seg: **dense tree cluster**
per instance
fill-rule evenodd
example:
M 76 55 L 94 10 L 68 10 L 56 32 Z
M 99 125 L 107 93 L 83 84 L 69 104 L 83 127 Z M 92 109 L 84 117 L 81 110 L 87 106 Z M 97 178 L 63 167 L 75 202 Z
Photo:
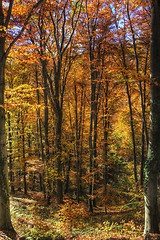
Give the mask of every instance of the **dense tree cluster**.
M 88 203 L 89 210 L 93 212 L 97 204 L 104 206 L 107 213 L 107 206 L 111 192 L 118 186 L 121 190 L 130 191 L 125 183 L 129 177 L 133 177 L 136 186 L 143 186 L 144 174 L 144 166 L 149 142 L 148 138 L 150 102 L 149 98 L 150 88 L 149 66 L 150 50 L 150 33 L 151 3 L 147 1 L 129 1 L 83 0 L 38 1 L 11 1 L 0 2 L 0 92 L 0 112 L 1 116 L 0 123 L 1 128 L 0 135 L 0 158 L 1 164 L 6 170 L 7 166 L 5 148 L 4 108 L 5 110 L 7 139 L 10 189 L 13 194 L 17 191 L 23 191 L 26 195 L 30 190 L 37 191 L 42 191 L 47 202 L 49 205 L 55 195 L 58 204 L 63 203 L 64 195 L 72 196 L 78 202 L 85 199 Z M 12 228 L 11 224 L 2 221 L 3 215 L 9 220 L 9 201 L 6 213 L 2 213 L 0 208 L 0 228 Z M 9 195 L 5 176 L 0 187 L 0 205 L 3 198 L 8 199 L 3 194 Z M 0 168 L 0 181 L 4 174 L 4 170 Z M 4 82 L 6 86 L 4 93 Z M 153 78 L 158 77 L 153 74 Z

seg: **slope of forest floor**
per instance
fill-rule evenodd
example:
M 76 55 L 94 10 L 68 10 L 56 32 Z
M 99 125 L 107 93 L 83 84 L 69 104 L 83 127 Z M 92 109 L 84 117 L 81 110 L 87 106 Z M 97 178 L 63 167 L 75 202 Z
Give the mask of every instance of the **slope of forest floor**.
M 30 192 L 26 197 L 22 192 L 11 197 L 11 212 L 13 225 L 19 236 L 24 236 L 24 239 L 32 240 L 71 239 L 79 240 L 84 239 L 111 240 L 122 239 L 120 240 L 137 239 L 144 239 L 143 235 L 144 225 L 144 210 L 143 201 L 140 199 L 132 198 L 126 203 L 118 205 L 107 206 L 107 212 L 106 214 L 103 207 L 96 208 L 93 214 L 89 213 L 85 204 L 78 204 L 67 197 L 63 206 L 57 207 L 53 199 L 51 206 L 47 206 L 41 194 Z M 4 239 L 8 240 L 13 238 L 9 238 L 2 232 L 0 232 L 0 240 Z M 154 236 L 148 239 L 160 239 Z
M 67 197 L 64 206 L 57 207 L 54 200 L 52 204 L 48 207 L 43 199 L 43 196 L 39 193 L 30 192 L 27 196 L 22 194 L 17 194 L 11 197 L 11 212 L 13 225 L 16 231 L 21 236 L 25 236 L 29 240 L 36 240 L 67 239 L 95 239 L 99 240 L 128 239 L 143 239 L 144 210 L 143 201 L 140 199 L 132 198 L 126 203 L 118 205 L 107 206 L 107 212 L 106 214 L 103 207 L 96 208 L 93 214 L 89 213 L 85 204 L 78 204 Z M 6 239 L 3 233 L 0 233 L 0 239 Z

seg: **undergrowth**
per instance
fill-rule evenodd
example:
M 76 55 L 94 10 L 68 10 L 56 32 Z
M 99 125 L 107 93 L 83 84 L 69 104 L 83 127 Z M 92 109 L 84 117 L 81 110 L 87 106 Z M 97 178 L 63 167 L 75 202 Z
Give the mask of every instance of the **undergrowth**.
M 131 196 L 129 201 L 125 202 L 124 200 L 117 205 L 107 205 L 107 213 L 105 213 L 103 206 L 96 208 L 93 214 L 89 213 L 86 203 L 78 203 L 70 198 L 65 198 L 65 203 L 61 206 L 57 207 L 55 200 L 51 201 L 54 203 L 47 207 L 44 202 L 40 202 L 41 196 L 37 197 L 35 193 L 31 193 L 27 196 L 15 196 L 11 197 L 11 212 L 13 225 L 18 234 L 24 236 L 28 239 L 33 240 L 46 239 L 50 240 L 51 239 L 95 239 L 99 240 L 112 239 L 143 239 L 143 226 L 144 218 L 143 197 L 141 193 L 136 196 L 135 194 Z

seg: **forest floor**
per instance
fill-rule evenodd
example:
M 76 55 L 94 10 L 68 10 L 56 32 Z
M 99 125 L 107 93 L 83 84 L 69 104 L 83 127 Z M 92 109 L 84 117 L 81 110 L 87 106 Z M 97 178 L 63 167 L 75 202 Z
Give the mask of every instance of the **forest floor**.
M 19 236 L 25 236 L 25 239 L 31 240 L 72 239 L 79 240 L 84 239 L 109 240 L 122 239 L 120 240 L 137 239 L 135 240 L 143 239 L 144 221 L 144 202 L 139 199 L 134 198 L 125 203 L 118 205 L 107 206 L 107 214 L 102 207 L 96 208 L 93 214 L 91 214 L 87 211 L 87 207 L 83 204 L 78 204 L 68 198 L 67 197 L 66 203 L 58 208 L 55 201 L 49 206 L 47 206 L 41 193 L 30 192 L 26 197 L 22 192 L 11 197 L 11 208 L 12 222 L 15 229 Z M 7 238 L 4 233 L 0 232 L 0 240 L 4 239 L 8 240 L 13 238 Z M 152 239 L 159 239 L 154 237 Z

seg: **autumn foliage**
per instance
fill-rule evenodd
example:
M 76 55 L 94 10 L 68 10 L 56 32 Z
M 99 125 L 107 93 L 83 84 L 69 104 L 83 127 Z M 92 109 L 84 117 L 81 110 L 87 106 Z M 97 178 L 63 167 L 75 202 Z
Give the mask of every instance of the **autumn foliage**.
M 9 176 L 13 208 L 17 212 L 18 216 L 12 211 L 12 217 L 18 220 L 23 225 L 27 226 L 23 234 L 33 237 L 49 236 L 66 237 L 69 239 L 121 239 L 140 239 L 143 234 L 143 207 L 139 201 L 143 201 L 143 173 L 148 144 L 149 116 L 149 90 L 150 24 L 151 7 L 149 1 L 131 1 L 77 0 L 43 1 L 35 8 L 36 1 L 19 1 L 15 0 L 13 5 L 11 18 L 6 33 L 6 46 L 9 50 L 5 68 L 5 101 L 6 123 Z M 24 198 L 38 202 L 26 203 L 26 218 L 22 217 L 18 209 L 18 204 L 25 208 Z M 2 1 L 4 14 L 6 17 L 8 9 L 8 1 Z M 13 220 L 17 231 L 21 234 L 22 228 Z M 27 210 L 31 216 L 34 211 L 33 221 L 27 214 Z M 14 42 L 14 40 L 19 34 L 19 38 Z M 30 13 L 30 18 L 25 22 Z M 47 222 L 47 217 L 51 222 Z

